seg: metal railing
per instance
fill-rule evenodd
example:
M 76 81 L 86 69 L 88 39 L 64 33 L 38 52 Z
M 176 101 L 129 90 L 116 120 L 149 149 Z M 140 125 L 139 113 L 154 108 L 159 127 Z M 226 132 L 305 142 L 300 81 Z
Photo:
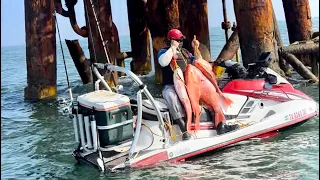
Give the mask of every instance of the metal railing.
M 165 131 L 165 124 L 159 108 L 156 104 L 154 99 L 148 90 L 146 85 L 132 72 L 129 70 L 122 67 L 117 66 L 110 64 L 95 63 L 92 65 L 92 69 L 94 73 L 97 77 L 98 79 L 107 90 L 111 91 L 111 89 L 107 83 L 101 75 L 97 69 L 103 69 L 109 71 L 121 72 L 126 74 L 127 75 L 138 85 L 140 89 L 137 93 L 138 117 L 137 115 L 137 117 L 135 134 L 134 135 L 134 139 L 131 145 L 129 152 L 129 159 L 131 158 L 137 144 L 139 137 L 141 129 L 142 117 L 142 92 L 146 96 L 151 103 L 154 108 L 155 109 L 159 124 L 159 129 L 161 130 L 162 136 L 164 139 L 163 149 L 167 147 L 169 143 L 169 139 Z

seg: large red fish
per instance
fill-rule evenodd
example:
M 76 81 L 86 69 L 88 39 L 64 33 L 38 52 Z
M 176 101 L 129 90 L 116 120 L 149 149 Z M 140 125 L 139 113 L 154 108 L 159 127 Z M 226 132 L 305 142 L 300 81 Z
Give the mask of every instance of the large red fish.
M 216 91 L 224 104 L 224 105 L 227 109 L 233 102 L 232 100 L 227 97 L 224 96 L 219 88 L 218 83 L 217 85 L 216 77 L 213 72 L 212 67 L 209 62 L 206 61 L 201 58 L 197 58 L 193 63 L 195 67 L 197 67 L 202 73 L 213 85 L 216 90 Z
M 200 100 L 200 94 L 201 96 L 200 89 L 200 76 L 197 75 L 197 72 L 194 71 L 197 70 L 193 65 L 189 64 L 188 64 L 185 71 L 184 75 L 185 79 L 185 82 L 191 105 L 193 114 L 194 114 L 194 118 L 195 130 L 199 130 L 200 128 L 200 118 L 201 108 L 199 104 Z
M 212 109 L 215 113 L 214 118 L 214 123 L 216 127 L 220 122 L 224 122 L 225 121 L 225 117 L 221 109 L 219 96 L 217 93 L 216 89 L 212 83 L 203 75 L 201 71 L 194 66 L 192 65 L 188 65 L 186 70 L 185 73 L 185 79 L 189 96 L 189 97 L 193 111 L 195 115 L 195 125 L 196 129 L 199 129 L 200 118 L 200 114 L 201 110 L 199 104 L 200 99 L 204 104 L 205 104 L 208 109 Z
M 174 64 L 171 64 L 172 69 L 174 73 L 173 78 L 175 90 L 181 102 L 184 107 L 186 113 L 187 119 L 186 127 L 188 132 L 191 132 L 192 111 L 192 109 L 188 94 L 186 88 L 185 82 L 182 70 Z
M 214 111 L 214 118 L 213 116 L 215 126 L 216 126 L 221 122 L 225 122 L 226 120 L 220 105 L 221 105 L 220 100 L 219 94 L 218 94 L 216 89 L 212 83 L 206 78 L 200 70 L 196 69 L 195 71 L 200 78 L 201 83 L 200 84 L 200 90 L 201 94 L 200 99 L 205 105 L 208 109 L 210 109 Z

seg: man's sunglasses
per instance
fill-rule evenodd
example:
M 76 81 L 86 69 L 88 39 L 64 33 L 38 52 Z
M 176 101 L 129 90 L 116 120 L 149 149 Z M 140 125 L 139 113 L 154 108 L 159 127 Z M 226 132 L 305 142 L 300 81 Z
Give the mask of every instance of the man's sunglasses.
M 183 42 L 183 39 L 171 39 L 174 40 L 180 43 Z

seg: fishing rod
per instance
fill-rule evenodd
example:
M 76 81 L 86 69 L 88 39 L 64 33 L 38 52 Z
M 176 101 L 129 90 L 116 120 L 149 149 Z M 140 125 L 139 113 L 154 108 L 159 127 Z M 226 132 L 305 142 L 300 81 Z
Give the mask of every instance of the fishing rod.
M 68 73 L 67 69 L 66 64 L 64 53 L 62 45 L 60 33 L 57 19 L 56 14 L 56 10 L 53 15 L 55 18 L 55 20 L 57 28 L 59 38 L 60 46 L 62 54 L 63 61 L 64 63 L 64 67 L 67 80 L 67 84 L 70 98 L 71 104 L 73 100 L 72 93 L 72 92 L 69 81 Z

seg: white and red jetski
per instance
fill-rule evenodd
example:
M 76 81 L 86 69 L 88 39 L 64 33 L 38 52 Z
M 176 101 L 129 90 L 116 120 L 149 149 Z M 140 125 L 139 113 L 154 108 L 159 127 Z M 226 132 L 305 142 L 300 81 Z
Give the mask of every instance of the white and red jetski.
M 233 80 L 226 84 L 222 90 L 234 103 L 231 107 L 223 110 L 228 123 L 237 123 L 241 125 L 240 129 L 223 134 L 217 135 L 210 112 L 204 108 L 201 117 L 200 130 L 190 134 L 194 137 L 185 141 L 181 141 L 181 132 L 177 125 L 173 124 L 168 110 L 163 99 L 154 99 L 140 79 L 130 71 L 117 66 L 96 63 L 92 68 L 99 79 L 96 84 L 100 82 L 105 86 L 107 90 L 98 90 L 79 96 L 76 101 L 71 107 L 72 112 L 69 116 L 73 119 L 75 134 L 75 138 L 79 145 L 73 154 L 76 159 L 92 164 L 103 170 L 112 170 L 129 167 L 149 166 L 161 162 L 176 162 L 210 151 L 228 146 L 251 138 L 267 136 L 281 132 L 291 127 L 299 125 L 318 114 L 318 103 L 303 93 L 294 89 L 290 83 L 269 69 L 265 71 L 277 77 L 277 83 L 267 83 L 265 79 L 243 80 Z M 98 72 L 97 68 L 118 72 L 124 72 L 138 84 L 140 89 L 137 93 L 137 100 L 130 100 L 127 96 L 113 92 Z M 142 94 L 146 95 L 147 99 L 142 99 Z M 135 120 L 136 128 L 132 127 Z

